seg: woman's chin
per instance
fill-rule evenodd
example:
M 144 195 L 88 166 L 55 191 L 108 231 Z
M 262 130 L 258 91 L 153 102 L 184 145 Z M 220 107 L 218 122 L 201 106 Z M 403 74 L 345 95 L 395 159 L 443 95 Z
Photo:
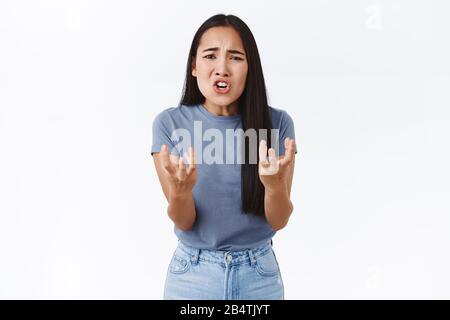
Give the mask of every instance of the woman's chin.
M 229 105 L 233 103 L 237 99 L 233 99 L 229 97 L 219 97 L 215 96 L 207 99 L 212 103 L 216 105 Z

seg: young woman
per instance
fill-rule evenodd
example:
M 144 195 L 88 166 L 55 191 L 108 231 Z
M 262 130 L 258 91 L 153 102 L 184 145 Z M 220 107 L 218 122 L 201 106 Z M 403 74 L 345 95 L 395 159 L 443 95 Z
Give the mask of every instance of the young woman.
M 256 42 L 248 26 L 236 16 L 219 14 L 210 18 L 202 24 L 195 34 L 189 53 L 185 83 L 182 98 L 178 106 L 168 108 L 160 112 L 153 121 L 153 139 L 151 151 L 159 180 L 168 203 L 167 213 L 174 224 L 174 231 L 179 240 L 167 270 L 164 293 L 164 299 L 240 299 L 284 299 L 284 288 L 279 265 L 272 247 L 272 238 L 276 232 L 285 226 L 293 209 L 290 197 L 296 149 L 293 121 L 286 111 L 268 106 L 264 79 Z M 252 154 L 256 157 L 256 161 L 252 161 Z

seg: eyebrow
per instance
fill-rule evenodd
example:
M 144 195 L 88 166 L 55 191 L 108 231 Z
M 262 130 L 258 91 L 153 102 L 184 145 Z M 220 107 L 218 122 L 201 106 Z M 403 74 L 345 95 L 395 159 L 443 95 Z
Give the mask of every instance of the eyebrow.
M 231 50 L 226 50 L 230 53 L 236 54 L 240 54 L 245 56 L 245 54 L 240 51 L 239 51 L 235 49 L 229 49 Z M 205 49 L 201 52 L 212 51 L 217 51 L 220 49 L 217 47 L 213 47 L 211 48 Z

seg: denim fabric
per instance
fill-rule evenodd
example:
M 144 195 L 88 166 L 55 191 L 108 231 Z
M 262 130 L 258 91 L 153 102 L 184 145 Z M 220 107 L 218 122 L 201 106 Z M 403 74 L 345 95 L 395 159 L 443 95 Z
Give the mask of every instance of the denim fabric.
M 196 249 L 187 245 L 179 240 L 169 265 L 166 276 L 163 299 L 192 300 L 280 300 L 284 300 L 284 287 L 278 262 L 273 249 L 271 241 L 252 249 L 233 251 Z

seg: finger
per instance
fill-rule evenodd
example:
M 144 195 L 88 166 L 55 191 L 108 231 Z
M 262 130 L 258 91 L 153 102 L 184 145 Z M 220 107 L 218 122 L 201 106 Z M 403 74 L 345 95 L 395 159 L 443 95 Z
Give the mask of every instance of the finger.
M 192 160 L 190 155 L 190 151 L 188 149 L 188 152 L 184 152 L 183 156 L 186 166 L 186 172 L 188 176 L 189 174 L 192 166 L 191 163 Z
M 180 157 L 179 160 L 179 166 L 177 171 L 178 175 L 178 179 L 181 181 L 184 181 L 186 177 L 187 173 L 186 172 L 186 168 L 185 161 L 183 157 Z
M 285 153 L 285 157 L 281 160 L 280 164 L 283 166 L 285 166 L 292 162 L 294 157 L 295 147 L 295 143 L 293 139 L 289 139 L 289 141 L 287 144 L 286 150 Z
M 169 153 L 170 161 L 172 165 L 172 167 L 176 169 L 178 167 L 179 161 L 180 156 L 177 154 L 175 154 Z
M 286 154 L 285 159 L 288 161 L 286 162 L 291 162 L 293 160 L 295 149 L 295 143 L 294 139 L 290 139 L 289 137 L 289 143 Z
M 189 164 L 190 164 L 188 173 L 189 175 L 196 169 L 195 160 L 195 156 L 194 149 L 191 147 L 189 147 Z
M 285 150 L 288 149 L 289 145 L 290 138 L 288 137 L 286 138 L 285 138 L 284 142 Z
M 267 159 L 267 145 L 265 140 L 263 138 L 260 142 L 259 147 L 259 155 L 260 163 L 264 166 L 269 165 L 269 163 Z
M 277 160 L 275 150 L 272 148 L 270 148 L 268 152 L 269 154 L 269 156 L 270 166 L 272 170 L 277 170 L 279 166 L 279 164 Z
M 163 169 L 170 175 L 172 175 L 174 174 L 174 170 L 171 165 L 169 158 L 168 150 L 167 145 L 163 144 L 161 148 L 160 154 L 160 158 Z
M 270 163 L 274 163 L 276 161 L 276 157 L 275 150 L 273 148 L 269 148 L 268 152 L 269 156 L 269 161 Z

